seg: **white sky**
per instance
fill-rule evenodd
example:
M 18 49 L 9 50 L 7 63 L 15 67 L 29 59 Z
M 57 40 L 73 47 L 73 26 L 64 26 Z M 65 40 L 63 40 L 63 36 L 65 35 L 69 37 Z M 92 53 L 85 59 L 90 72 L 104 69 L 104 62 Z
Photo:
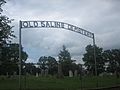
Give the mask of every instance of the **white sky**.
M 120 19 L 120 0 L 9 0 L 4 6 L 4 14 L 5 14 L 12 19 L 15 19 L 13 23 L 12 23 L 15 27 L 12 29 L 15 31 L 15 35 L 18 37 L 18 28 L 19 20 L 38 20 L 59 21 L 72 24 L 79 27 L 95 33 L 96 40 L 96 44 L 104 49 L 120 48 Z M 49 55 L 57 58 L 57 56 L 62 48 L 62 45 L 65 45 L 71 54 L 72 58 L 77 59 L 77 62 L 82 62 L 81 56 L 82 58 L 83 53 L 85 53 L 85 48 L 88 44 L 92 44 L 92 40 L 91 39 L 81 35 L 77 33 L 66 30 L 60 29 L 25 29 L 23 30 L 22 31 L 22 44 L 24 48 L 24 49 L 28 54 L 29 55 L 28 62 L 37 62 L 40 56 L 49 56 Z M 18 38 L 14 40 L 14 42 L 18 42 Z

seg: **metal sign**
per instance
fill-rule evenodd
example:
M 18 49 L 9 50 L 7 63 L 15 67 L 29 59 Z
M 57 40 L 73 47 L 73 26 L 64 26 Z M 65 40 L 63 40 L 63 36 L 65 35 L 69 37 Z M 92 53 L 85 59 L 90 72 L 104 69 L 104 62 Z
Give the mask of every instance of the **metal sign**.
M 67 23 L 54 21 L 21 21 L 21 28 L 61 28 L 73 31 L 79 33 L 88 37 L 93 38 L 94 37 L 93 33 L 92 33 L 88 31 L 73 25 Z

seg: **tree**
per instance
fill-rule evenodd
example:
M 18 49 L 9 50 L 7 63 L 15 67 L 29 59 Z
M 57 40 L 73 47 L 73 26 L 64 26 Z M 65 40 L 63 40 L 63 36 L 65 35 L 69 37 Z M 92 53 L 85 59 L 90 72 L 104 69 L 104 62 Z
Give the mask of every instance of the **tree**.
M 9 19 L 7 16 L 3 15 L 2 16 L 2 11 L 3 11 L 1 7 L 2 5 L 6 3 L 6 1 L 5 0 L 1 0 L 0 3 L 0 46 L 3 47 L 4 46 L 5 48 L 5 45 L 9 42 L 11 42 L 11 39 L 16 36 L 14 35 L 13 34 L 14 31 L 12 31 L 13 26 L 10 26 L 10 24 L 13 20 L 14 19 Z
M 24 73 L 26 73 L 26 72 L 32 75 L 36 75 L 36 71 L 38 74 L 39 72 L 36 67 L 33 63 L 27 63 L 25 64 Z
M 68 50 L 66 50 L 66 48 L 63 44 L 63 48 L 60 52 L 58 56 L 59 58 L 59 62 L 69 61 L 68 60 L 70 61 L 71 60 L 71 56 Z
M 7 16 L 3 15 L 2 16 L 3 8 L 2 10 L 2 5 L 3 5 L 7 2 L 4 0 L 0 0 L 0 74 L 5 74 L 7 72 L 11 73 L 15 71 L 18 71 L 18 61 L 19 55 L 18 57 L 19 53 L 19 44 L 18 44 L 13 43 L 12 45 L 12 39 L 16 37 L 15 36 L 13 33 L 14 31 L 12 30 L 13 26 L 10 25 L 13 20 L 14 19 L 9 19 Z M 26 60 L 28 56 L 26 52 L 23 51 L 23 47 L 22 50 L 22 64 L 23 64 L 25 60 Z
M 83 61 L 85 62 L 84 65 L 85 65 L 87 69 L 90 73 L 95 75 L 95 67 L 94 54 L 94 49 L 92 48 L 95 48 L 91 45 L 88 45 L 86 48 L 86 52 L 83 56 Z M 105 66 L 105 62 L 102 56 L 103 50 L 102 48 L 95 46 L 96 54 L 96 58 L 97 70 L 97 74 L 101 74 L 100 73 L 104 72 L 105 69 L 104 64 Z
M 18 68 L 19 58 L 19 44 L 13 43 L 11 45 L 10 43 L 8 47 L 9 49 L 8 58 L 7 59 L 11 61 L 14 65 L 18 65 L 16 66 L 17 69 Z M 22 66 L 22 71 L 24 66 L 25 64 L 26 59 L 27 61 L 28 55 L 23 49 L 22 47 L 21 52 L 21 58 L 22 62 L 21 60 Z M 13 67 L 14 70 L 15 68 L 15 67 Z M 12 66 L 10 67 L 12 68 Z M 11 64 L 10 63 L 10 65 L 11 65 Z
M 47 61 L 47 63 L 49 74 L 54 75 L 57 73 L 58 69 L 57 70 L 58 66 L 56 59 L 50 56 L 48 56 Z
M 19 44 L 12 43 L 14 44 L 9 44 L 5 47 L 3 48 L 2 57 L 1 61 L 2 61 L 1 67 L 0 70 L 1 75 L 2 74 L 6 74 L 7 71 L 9 73 L 18 72 L 18 68 L 19 58 Z M 22 49 L 22 53 L 21 51 L 22 57 L 22 67 L 24 65 L 25 61 L 26 61 L 28 56 L 26 52 L 24 50 L 23 52 L 23 47 Z
M 1 8 L 4 3 L 5 5 L 6 1 L 5 0 L 1 0 L 0 3 L 0 15 L 3 10 L 2 8 Z
M 106 50 L 103 52 L 103 56 L 105 60 L 107 65 L 108 65 L 107 68 L 107 72 L 112 73 L 114 73 L 119 72 L 120 68 L 120 49 L 114 49 L 110 50 Z
M 46 70 L 44 69 L 48 69 L 48 73 L 52 75 L 56 74 L 57 72 L 57 62 L 55 58 L 50 56 L 46 57 L 47 56 L 41 56 L 39 59 L 38 64 L 40 68 L 41 69 Z
M 69 74 L 69 70 L 72 70 L 72 62 L 74 61 L 71 60 L 71 56 L 69 52 L 63 44 L 63 48 L 60 52 L 58 56 L 59 58 L 59 63 L 61 66 L 62 71 L 63 75 L 68 76 Z
M 0 63 L 1 63 L 0 67 L 3 67 L 1 65 L 3 64 L 3 60 L 5 63 L 6 57 L 5 59 L 6 55 L 5 53 L 9 53 L 5 51 L 8 51 L 8 44 L 11 43 L 11 39 L 16 36 L 14 34 L 13 36 L 13 31 L 12 30 L 13 26 L 10 26 L 10 24 L 12 20 L 13 19 L 9 19 L 7 16 L 3 15 L 2 14 L 2 10 L 3 12 L 2 6 L 7 2 L 4 0 L 0 0 Z
M 45 56 L 41 56 L 38 61 L 39 68 L 44 70 L 47 69 L 47 57 Z

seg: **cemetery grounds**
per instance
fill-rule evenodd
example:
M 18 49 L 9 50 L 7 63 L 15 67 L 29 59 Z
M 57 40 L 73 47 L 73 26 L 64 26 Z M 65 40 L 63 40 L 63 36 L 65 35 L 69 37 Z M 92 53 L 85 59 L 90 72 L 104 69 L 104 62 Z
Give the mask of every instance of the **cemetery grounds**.
M 76 77 L 70 77 L 58 78 L 55 76 L 45 76 L 47 77 L 37 76 L 39 77 L 33 76 L 28 75 L 26 76 L 22 76 L 22 84 L 21 86 L 22 90 L 85 90 L 93 88 L 102 87 L 108 87 L 120 85 L 120 78 L 118 78 L 115 76 L 102 76 L 96 77 L 92 76 Z M 18 76 L 16 76 L 12 77 L 0 76 L 0 90 L 19 90 L 19 81 Z

